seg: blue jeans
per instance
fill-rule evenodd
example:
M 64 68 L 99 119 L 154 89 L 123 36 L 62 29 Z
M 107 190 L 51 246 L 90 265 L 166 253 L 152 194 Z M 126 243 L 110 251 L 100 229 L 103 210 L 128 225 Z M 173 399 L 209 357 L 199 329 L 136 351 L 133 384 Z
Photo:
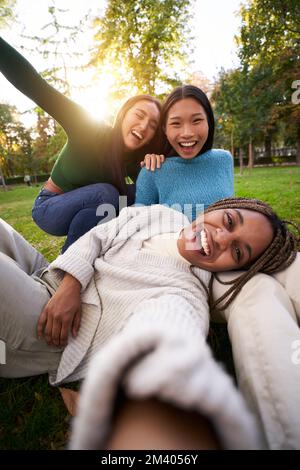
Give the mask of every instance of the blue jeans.
M 117 215 L 119 210 L 119 192 L 114 186 L 104 183 L 99 183 L 88 185 L 65 193 L 59 194 L 54 193 L 46 189 L 42 189 L 35 201 L 32 211 L 32 215 L 33 219 L 38 226 L 47 233 L 57 236 L 62 236 L 67 235 L 66 241 L 62 249 L 62 253 L 73 243 L 92 228 L 102 221 L 105 222 Z M 129 192 L 134 192 L 133 184 Z M 104 206 L 109 204 L 111 206 Z

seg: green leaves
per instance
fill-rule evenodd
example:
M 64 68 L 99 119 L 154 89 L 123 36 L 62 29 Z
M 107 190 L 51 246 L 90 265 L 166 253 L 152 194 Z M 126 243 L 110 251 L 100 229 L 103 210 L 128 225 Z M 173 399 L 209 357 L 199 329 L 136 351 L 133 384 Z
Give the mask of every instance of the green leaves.
M 300 162 L 300 143 L 297 129 L 300 129 L 300 107 L 293 104 L 291 98 L 293 90 L 292 86 L 293 80 L 300 79 L 299 70 L 300 48 L 300 4 L 298 0 L 249 0 L 247 4 L 242 6 L 240 12 L 242 23 L 237 41 L 239 48 L 239 56 L 241 60 L 241 68 L 221 75 L 218 88 L 215 92 L 216 110 L 221 122 L 221 132 L 226 135 L 233 131 L 236 146 L 242 146 L 250 140 L 255 144 L 260 146 L 268 140 L 271 149 L 271 138 L 279 140 L 279 145 L 284 145 L 284 139 L 290 138 L 290 142 L 294 145 L 298 142 L 299 152 L 298 158 Z M 227 128 L 223 125 L 225 121 Z
M 0 27 L 4 26 L 4 27 L 8 25 L 10 20 L 12 19 L 14 15 L 12 10 L 16 2 L 16 0 L 0 0 Z
M 188 25 L 190 0 L 129 0 L 123 3 L 116 0 L 109 0 L 103 17 L 94 19 L 94 24 L 97 30 L 95 37 L 97 48 L 93 60 L 100 68 L 106 64 L 110 63 L 112 69 L 117 68 L 122 68 L 120 80 L 135 87 L 137 92 L 156 93 L 159 85 L 168 83 L 174 74 L 178 59 L 183 61 L 186 56 L 184 48 L 188 46 L 189 34 Z

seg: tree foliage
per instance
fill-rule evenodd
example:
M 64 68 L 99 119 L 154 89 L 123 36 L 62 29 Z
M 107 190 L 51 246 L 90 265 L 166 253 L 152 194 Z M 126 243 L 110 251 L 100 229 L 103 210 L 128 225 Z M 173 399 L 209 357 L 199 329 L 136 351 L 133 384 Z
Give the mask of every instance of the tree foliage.
M 61 149 L 66 139 L 64 132 L 58 129 L 56 131 L 53 119 L 48 116 L 39 108 L 35 108 L 38 115 L 38 122 L 34 129 L 27 129 L 20 121 L 16 108 L 7 104 L 0 104 L 0 166 L 4 177 L 22 175 L 26 173 L 33 175 L 41 173 L 48 173 L 53 165 L 52 156 Z M 59 140 L 59 147 L 53 143 L 58 136 L 63 136 Z
M 270 117 L 271 127 L 275 118 L 285 122 L 289 135 L 297 141 L 298 151 L 297 159 L 300 163 L 300 106 L 293 103 L 291 98 L 293 93 L 292 84 L 295 80 L 300 79 L 299 61 L 300 57 L 300 4 L 298 0 L 253 0 L 241 8 L 242 25 L 238 42 L 240 47 L 239 53 L 243 67 L 251 74 L 255 70 L 262 69 L 266 71 L 260 80 L 261 98 L 264 102 L 264 94 L 274 98 L 273 102 L 269 99 L 265 104 L 268 108 L 265 114 Z
M 31 161 L 31 139 L 30 132 L 24 128 L 24 127 L 20 122 L 15 107 L 5 104 L 0 104 L 0 161 L 1 169 L 5 177 L 6 176 L 12 176 L 18 174 L 23 174 L 25 170 L 30 171 Z
M 242 6 L 240 11 L 241 19 L 240 35 L 237 39 L 239 47 L 239 56 L 241 60 L 241 67 L 232 71 L 223 72 L 220 76 L 213 95 L 216 102 L 217 125 L 218 135 L 227 141 L 233 138 L 235 147 L 242 147 L 252 142 L 259 146 L 265 145 L 265 149 L 270 153 L 272 140 L 283 138 L 293 144 L 299 144 L 298 158 L 300 162 L 300 106 L 292 103 L 291 97 L 293 92 L 292 85 L 294 80 L 300 79 L 299 61 L 300 57 L 300 4 L 298 0 L 249 0 L 247 4 Z
M 52 6 L 48 7 L 49 22 L 41 28 L 42 32 L 40 36 L 33 36 L 29 33 L 23 32 L 22 35 L 25 45 L 21 46 L 29 52 L 38 50 L 42 56 L 49 63 L 54 64 L 44 70 L 41 74 L 48 82 L 52 84 L 64 94 L 70 97 L 70 80 L 69 73 L 72 69 L 75 70 L 80 69 L 83 65 L 83 53 L 78 46 L 79 42 L 79 36 L 84 33 L 83 23 L 87 20 L 87 15 L 77 24 L 71 24 L 69 20 L 72 13 L 68 10 L 64 10 L 58 7 L 57 8 L 53 2 Z M 69 67 L 72 62 L 77 65 Z
M 241 15 L 242 23 L 239 41 L 241 46 L 240 51 L 240 55 L 241 59 L 244 64 L 250 64 L 259 61 L 263 58 L 269 61 L 280 56 L 288 51 L 292 52 L 293 62 L 292 67 L 299 58 L 300 36 L 300 4 L 298 0 L 251 0 L 245 5 L 241 7 Z
M 7 26 L 14 16 L 13 12 L 13 8 L 16 2 L 16 0 L 0 0 L 0 28 L 3 27 Z
M 21 123 L 14 107 L 4 104 L 0 104 L 0 157 L 4 176 L 20 175 L 26 172 L 32 175 L 39 173 L 48 173 L 53 165 L 54 159 L 66 141 L 66 135 L 59 125 L 39 107 L 35 107 L 33 111 L 36 115 L 37 122 L 33 129 L 26 129 Z M 49 22 L 41 28 L 41 36 L 33 36 L 27 33 L 26 26 L 19 38 L 23 41 L 19 48 L 23 48 L 30 52 L 38 52 L 46 59 L 51 58 L 55 65 L 47 68 L 41 74 L 45 79 L 66 95 L 70 94 L 68 69 L 66 65 L 68 58 L 80 60 L 82 66 L 82 53 L 77 47 L 75 51 L 75 44 L 82 30 L 82 25 L 86 17 L 81 19 L 80 23 L 72 26 L 69 21 L 70 12 L 55 6 L 53 1 L 52 6 L 48 7 Z M 13 18 L 13 8 L 16 0 L 0 0 L 0 19 Z
M 123 2 L 116 0 L 109 0 L 103 17 L 95 19 L 94 23 L 97 30 L 95 37 L 97 48 L 93 60 L 99 67 L 108 64 L 113 68 L 119 69 L 120 73 L 119 79 L 125 84 L 133 85 L 137 92 L 144 92 L 152 94 L 158 93 L 159 86 L 166 84 L 172 86 L 178 84 L 181 63 L 187 56 L 189 33 L 188 27 L 190 0 L 130 0 Z

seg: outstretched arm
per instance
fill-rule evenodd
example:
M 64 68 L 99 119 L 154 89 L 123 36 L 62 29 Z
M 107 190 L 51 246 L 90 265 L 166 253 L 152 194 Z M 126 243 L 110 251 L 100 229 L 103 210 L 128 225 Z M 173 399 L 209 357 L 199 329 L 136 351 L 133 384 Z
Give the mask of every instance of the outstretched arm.
M 111 432 L 105 446 L 107 450 L 168 449 L 173 449 L 177 450 L 182 449 L 188 450 L 195 449 L 221 449 L 220 443 L 211 423 L 208 419 L 200 414 L 193 411 L 186 411 L 154 398 L 149 398 L 141 400 L 132 400 L 124 398 L 119 409 L 117 411 L 112 426 Z
M 9 81 L 20 91 L 33 101 L 62 125 L 68 135 L 75 134 L 82 128 L 82 124 L 87 121 L 87 116 L 85 110 L 71 100 L 66 97 L 56 90 L 44 80 L 27 60 L 12 47 L 0 37 L 0 70 Z

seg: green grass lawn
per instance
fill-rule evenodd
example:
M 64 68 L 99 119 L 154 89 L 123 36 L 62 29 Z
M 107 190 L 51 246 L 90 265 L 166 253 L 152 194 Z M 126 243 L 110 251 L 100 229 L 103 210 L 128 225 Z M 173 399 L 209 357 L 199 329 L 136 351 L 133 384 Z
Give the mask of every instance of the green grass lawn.
M 31 210 L 34 200 L 39 192 L 41 185 L 29 187 L 21 185 L 23 186 L 8 187 L 8 191 L 0 190 L 0 217 L 10 224 L 19 232 L 39 251 L 51 262 L 59 253 L 64 241 L 64 237 L 55 237 L 48 235 L 40 229 L 37 226 L 31 218 Z
M 246 169 L 242 177 L 238 175 L 238 169 L 235 173 L 235 191 L 237 196 L 244 197 L 256 197 L 268 203 L 273 207 L 280 217 L 293 220 L 300 225 L 300 166 L 290 166 L 288 167 L 282 167 L 254 168 L 251 173 Z
M 66 440 L 70 420 L 60 396 L 59 391 L 48 384 L 47 376 L 42 377 L 10 380 L 0 379 L 0 449 L 59 449 L 64 447 Z M 246 169 L 243 176 L 239 176 L 237 169 L 235 177 L 235 187 L 236 195 L 260 198 L 272 205 L 281 217 L 292 219 L 300 225 L 300 167 L 292 167 L 256 168 L 250 173 Z M 50 261 L 57 256 L 65 239 L 50 236 L 41 231 L 31 219 L 31 207 L 40 187 L 17 186 L 5 192 L 0 188 L 0 216 L 14 227 Z M 231 352 L 226 331 L 223 326 L 214 326 L 213 342 L 215 355 L 226 363 L 227 368 L 232 369 Z
M 48 376 L 44 376 L 11 380 L 0 379 L 0 449 L 60 449 L 65 446 L 69 425 L 70 418 L 60 396 L 59 390 L 48 385 Z M 50 236 L 38 228 L 31 218 L 31 209 L 35 198 L 40 188 L 35 186 L 29 187 L 23 185 L 10 188 L 5 192 L 0 189 L 0 217 L 9 223 L 18 231 L 50 261 L 58 255 L 64 239 Z

